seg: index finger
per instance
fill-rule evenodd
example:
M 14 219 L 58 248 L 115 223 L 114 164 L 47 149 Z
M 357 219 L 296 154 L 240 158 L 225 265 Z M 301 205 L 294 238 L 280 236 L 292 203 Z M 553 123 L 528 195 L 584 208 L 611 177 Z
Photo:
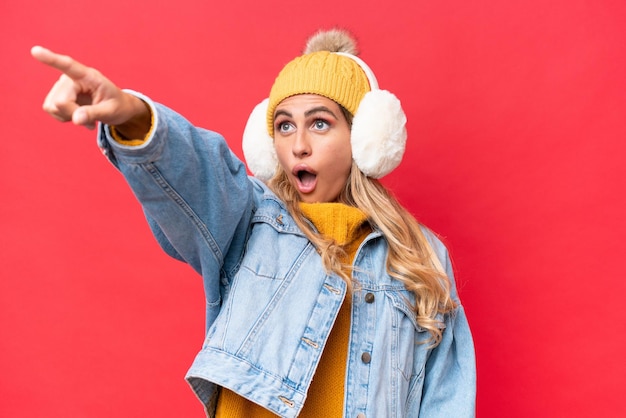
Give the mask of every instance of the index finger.
M 71 78 L 75 80 L 84 77 L 87 73 L 88 67 L 75 60 L 68 56 L 55 53 L 47 49 L 40 46 L 34 46 L 31 50 L 31 54 L 35 59 L 64 73 Z

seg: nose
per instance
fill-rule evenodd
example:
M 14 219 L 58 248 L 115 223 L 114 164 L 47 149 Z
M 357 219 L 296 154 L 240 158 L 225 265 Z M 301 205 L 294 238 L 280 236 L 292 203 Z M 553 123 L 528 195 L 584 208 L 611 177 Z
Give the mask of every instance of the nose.
M 300 158 L 310 156 L 312 151 L 310 139 L 307 131 L 305 130 L 301 130 L 296 133 L 292 147 L 292 152 L 294 156 Z

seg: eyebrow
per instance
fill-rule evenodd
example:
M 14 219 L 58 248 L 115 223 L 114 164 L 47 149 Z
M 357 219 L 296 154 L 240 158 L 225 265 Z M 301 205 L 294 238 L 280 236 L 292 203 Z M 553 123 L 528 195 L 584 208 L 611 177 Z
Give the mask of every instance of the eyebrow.
M 318 106 L 305 111 L 304 116 L 308 117 L 313 114 L 320 112 L 327 113 L 331 115 L 336 119 L 338 119 L 334 112 L 331 111 L 328 107 L 324 106 Z M 293 116 L 291 113 L 285 110 L 278 110 L 274 117 L 274 121 L 279 116 L 283 115 L 287 117 L 292 118 Z
M 324 106 L 319 106 L 308 110 L 305 112 L 305 116 L 307 116 L 307 117 L 311 115 L 319 112 L 328 113 L 334 117 L 337 120 L 337 116 L 328 108 Z

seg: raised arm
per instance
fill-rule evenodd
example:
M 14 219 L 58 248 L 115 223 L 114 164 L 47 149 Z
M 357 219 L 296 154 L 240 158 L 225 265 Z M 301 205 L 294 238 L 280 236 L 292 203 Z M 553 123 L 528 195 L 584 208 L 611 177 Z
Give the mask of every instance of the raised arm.
M 62 75 L 47 95 L 43 109 L 58 120 L 92 128 L 99 121 L 98 144 L 103 153 L 124 176 L 140 203 L 155 236 L 162 248 L 171 256 L 187 263 L 203 277 L 207 307 L 207 327 L 218 314 L 223 290 L 243 255 L 254 204 L 254 185 L 248 178 L 245 166 L 229 148 L 224 138 L 217 133 L 194 126 L 181 115 L 141 94 L 121 90 L 98 71 L 82 64 L 67 56 L 60 55 L 40 47 L 33 47 L 32 54 L 36 59 L 60 71 Z M 142 141 L 124 141 L 124 139 L 139 139 Z M 115 222 L 115 215 L 107 221 Z
M 93 129 L 97 121 L 115 126 L 118 133 L 129 139 L 142 138 L 149 132 L 151 120 L 150 112 L 146 104 L 136 97 L 124 92 L 96 69 L 88 67 L 66 55 L 60 55 L 40 46 L 36 46 L 31 49 L 32 56 L 39 61 L 61 72 L 60 78 L 54 85 L 44 100 L 43 109 L 54 118 L 63 122 L 71 121 L 76 125 L 83 126 Z

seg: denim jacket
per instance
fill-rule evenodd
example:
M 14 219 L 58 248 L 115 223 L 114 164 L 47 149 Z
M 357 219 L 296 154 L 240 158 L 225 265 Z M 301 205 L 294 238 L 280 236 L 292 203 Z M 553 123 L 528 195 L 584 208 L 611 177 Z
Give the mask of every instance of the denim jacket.
M 301 410 L 328 337 L 347 290 L 346 283 L 338 276 L 326 273 L 316 250 L 295 223 L 282 202 L 261 182 L 247 175 L 244 164 L 233 154 L 222 137 L 215 133 L 195 127 L 175 112 L 136 93 L 152 108 L 154 128 L 146 142 L 138 146 L 126 146 L 113 141 L 108 125 L 99 128 L 98 142 L 104 153 L 123 174 L 141 203 L 150 226 L 161 247 L 171 256 L 187 263 L 202 276 L 206 300 L 206 338 L 186 377 L 209 416 L 213 415 L 220 387 L 226 387 L 284 417 L 296 417 Z M 414 296 L 386 272 L 387 243 L 379 231 L 374 230 L 362 243 L 356 254 L 350 337 L 345 382 L 344 417 L 473 417 L 475 400 L 475 365 L 473 343 L 467 320 L 453 284 L 452 294 L 459 307 L 442 319 L 445 326 L 441 343 L 433 349 L 425 342 L 430 334 L 418 325 L 410 305 Z M 452 281 L 453 275 L 446 248 L 433 234 L 426 231 L 434 251 Z

